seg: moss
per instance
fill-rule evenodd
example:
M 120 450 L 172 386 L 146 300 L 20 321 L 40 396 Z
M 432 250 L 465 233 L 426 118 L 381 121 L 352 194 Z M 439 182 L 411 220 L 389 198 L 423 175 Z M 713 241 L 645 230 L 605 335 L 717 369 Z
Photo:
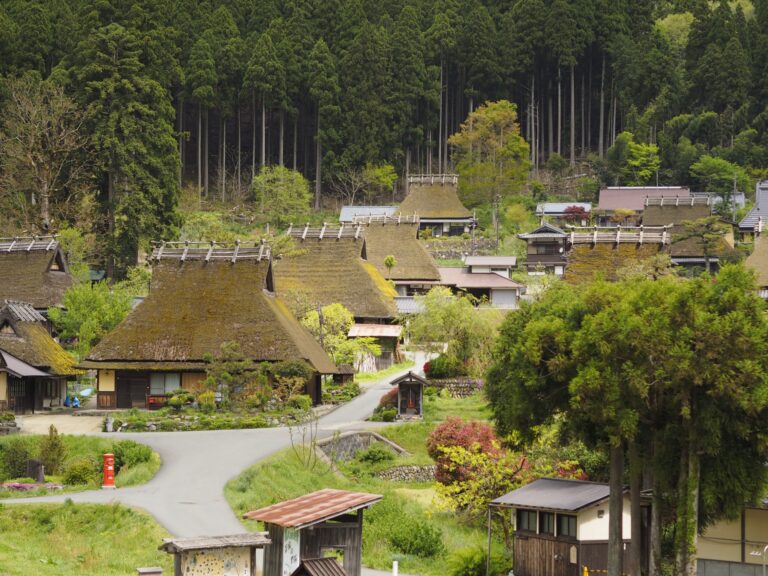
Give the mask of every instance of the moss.
M 67 273 L 60 271 L 49 271 L 52 262 L 58 253 L 56 245 L 53 250 L 12 251 L 14 252 L 0 251 L 0 302 L 7 300 L 14 300 L 26 302 L 39 309 L 60 305 L 63 300 L 64 292 L 74 283 L 74 279 Z
M 456 184 L 412 184 L 408 195 L 400 205 L 400 212 L 404 215 L 416 214 L 421 218 L 467 218 L 473 214 L 464 206 L 458 196 Z
M 657 255 L 660 251 L 661 245 L 657 244 L 646 244 L 642 245 L 626 244 L 600 243 L 595 245 L 589 244 L 575 245 L 569 253 L 565 276 L 566 281 L 573 284 L 578 284 L 592 280 L 596 276 L 600 276 L 607 280 L 612 281 L 616 280 L 618 270 L 632 263 Z
M 434 260 L 417 238 L 418 224 L 374 223 L 365 227 L 365 236 L 368 261 L 376 266 L 381 274 L 394 280 L 415 280 L 440 281 L 440 275 Z M 390 255 L 395 256 L 396 263 L 390 273 L 384 265 L 384 259 Z

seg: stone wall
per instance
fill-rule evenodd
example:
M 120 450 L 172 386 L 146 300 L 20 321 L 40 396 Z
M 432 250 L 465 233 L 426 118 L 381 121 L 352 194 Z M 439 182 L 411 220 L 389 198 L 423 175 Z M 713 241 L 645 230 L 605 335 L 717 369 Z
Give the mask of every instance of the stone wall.
M 404 482 L 434 482 L 436 469 L 435 465 L 420 466 L 412 465 L 393 467 L 376 474 L 376 477 L 384 480 Z
M 440 390 L 447 389 L 453 398 L 467 398 L 483 388 L 485 382 L 481 379 L 465 378 L 449 378 L 445 379 L 430 379 L 428 384 Z
M 4 421 L 0 423 L 0 436 L 2 436 L 19 433 L 19 427 L 15 421 Z
M 471 239 L 465 239 L 454 237 L 447 238 L 433 238 L 423 243 L 430 254 L 436 259 L 461 259 L 468 254 L 473 254 L 473 243 Z M 494 239 L 480 238 L 476 238 L 474 245 L 474 255 L 491 255 L 495 254 L 496 247 Z
M 365 450 L 375 443 L 380 443 L 391 449 L 396 455 L 405 454 L 406 452 L 403 448 L 380 435 L 374 432 L 360 432 L 358 433 L 348 433 L 321 440 L 316 443 L 318 448 L 330 461 L 346 461 L 354 459 L 357 453 Z

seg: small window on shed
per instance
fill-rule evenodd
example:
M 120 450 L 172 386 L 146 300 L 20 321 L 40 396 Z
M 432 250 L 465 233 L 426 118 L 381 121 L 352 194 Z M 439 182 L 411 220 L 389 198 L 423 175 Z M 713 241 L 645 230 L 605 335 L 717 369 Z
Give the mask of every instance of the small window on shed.
M 557 518 L 558 524 L 557 529 L 557 535 L 566 538 L 576 538 L 576 516 L 559 514 Z
M 517 512 L 517 530 L 524 531 L 533 532 L 535 533 L 537 529 L 537 512 L 532 510 L 525 510 L 519 509 Z
M 540 528 L 539 533 L 545 534 L 554 535 L 555 518 L 553 513 L 542 512 L 540 515 Z

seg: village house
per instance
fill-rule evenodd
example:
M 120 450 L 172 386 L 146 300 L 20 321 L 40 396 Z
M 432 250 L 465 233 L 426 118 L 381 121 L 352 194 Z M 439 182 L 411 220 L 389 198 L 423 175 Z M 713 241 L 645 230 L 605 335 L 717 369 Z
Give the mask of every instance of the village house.
M 495 272 L 476 271 L 479 267 L 439 267 L 441 284 L 448 287 L 453 291 L 469 294 L 493 307 L 503 309 L 516 309 L 519 305 L 519 299 L 524 289 L 523 285 L 513 281 L 506 276 Z M 485 268 L 479 266 L 480 271 Z
M 316 404 L 322 399 L 321 374 L 335 374 L 336 367 L 310 333 L 304 329 L 281 300 L 276 297 L 270 250 L 264 243 L 237 243 L 233 245 L 210 243 L 164 243 L 156 245 L 152 255 L 153 271 L 149 295 L 128 316 L 120 325 L 93 348 L 81 367 L 98 370 L 98 407 L 103 408 L 142 408 L 163 402 L 166 396 L 178 388 L 198 390 L 206 376 L 206 357 L 219 355 L 222 343 L 237 342 L 244 356 L 258 362 L 275 362 L 298 359 L 307 362 L 314 374 L 306 390 Z
M 474 256 L 468 255 L 463 257 L 463 262 L 470 273 L 494 273 L 502 276 L 506 278 L 510 278 L 511 273 L 517 269 L 517 257 L 513 256 L 482 255 Z
M 30 304 L 6 300 L 0 307 L 0 410 L 10 410 L 18 414 L 30 413 L 61 406 L 67 394 L 67 380 L 72 379 L 83 372 L 75 368 L 75 361 L 51 336 L 46 319 Z
M 738 226 L 740 232 L 744 238 L 750 238 L 763 232 L 763 230 L 768 222 L 768 179 L 757 183 L 756 188 L 755 205 L 744 218 L 740 221 Z
M 9 300 L 24 301 L 46 316 L 48 308 L 62 305 L 64 293 L 75 281 L 70 275 L 64 253 L 55 235 L 42 237 L 28 237 L 0 238 L 0 301 Z
M 343 568 L 342 572 L 336 571 L 329 574 L 343 574 L 347 576 L 360 576 L 362 568 L 363 511 L 383 499 L 381 495 L 332 489 L 324 489 L 288 501 L 282 502 L 244 514 L 244 519 L 262 521 L 272 544 L 265 549 L 263 576 L 277 576 L 312 573 L 311 571 L 297 572 L 302 562 L 327 557 L 336 558 Z
M 475 219 L 472 214 L 463 204 L 458 196 L 458 176 L 454 174 L 447 175 L 412 175 L 408 177 L 409 193 L 400 205 L 399 212 L 404 215 L 418 216 L 420 230 L 430 230 L 433 236 L 459 236 L 465 233 L 469 233 L 475 225 Z
M 571 224 L 584 226 L 588 225 L 591 217 L 592 204 L 587 202 L 547 202 L 545 203 L 539 203 L 536 208 L 536 216 L 543 222 L 551 222 L 557 225 Z
M 599 199 L 596 212 L 597 224 L 601 226 L 607 226 L 621 224 L 637 224 L 640 216 L 645 207 L 646 198 L 671 197 L 678 197 L 683 198 L 692 196 L 688 187 L 674 186 L 616 186 L 602 188 L 599 193 Z
M 296 243 L 294 253 L 285 255 L 276 261 L 274 267 L 276 289 L 281 298 L 309 311 L 335 303 L 341 304 L 353 314 L 357 323 L 387 323 L 392 321 L 397 314 L 394 298 L 396 291 L 368 258 L 364 229 L 359 225 L 342 225 L 336 226 L 309 227 L 291 227 L 287 233 Z
M 721 520 L 706 528 L 697 541 L 698 575 L 703 576 L 737 575 L 742 576 L 759 576 L 763 574 L 762 566 L 768 562 L 768 498 L 754 505 L 745 506 L 738 518 Z
M 609 485 L 601 483 L 555 478 L 541 478 L 492 501 L 490 507 L 510 509 L 514 536 L 513 548 L 514 572 L 516 576 L 581 576 L 587 567 L 590 574 L 607 570 L 609 518 L 608 500 L 610 494 Z M 630 498 L 625 495 L 622 520 L 624 545 L 624 563 L 628 562 L 629 543 L 634 536 L 631 532 Z M 643 508 L 643 534 L 638 535 L 642 542 L 641 563 L 647 573 L 647 535 L 649 523 L 648 502 Z
M 752 252 L 745 261 L 745 265 L 755 271 L 759 293 L 762 298 L 768 300 L 768 237 L 764 234 L 760 233 L 756 233 L 754 237 L 753 249 Z
M 526 268 L 529 275 L 536 275 L 550 273 L 560 276 L 564 275 L 566 262 L 566 245 L 567 235 L 564 230 L 554 225 L 545 222 L 531 232 L 518 234 L 518 238 L 526 241 L 527 247 Z
M 387 369 L 402 360 L 399 343 L 402 337 L 402 326 L 395 324 L 390 325 L 382 324 L 353 324 L 348 333 L 348 338 L 372 338 L 381 348 L 380 356 L 364 355 L 355 362 L 356 372 L 374 372 Z

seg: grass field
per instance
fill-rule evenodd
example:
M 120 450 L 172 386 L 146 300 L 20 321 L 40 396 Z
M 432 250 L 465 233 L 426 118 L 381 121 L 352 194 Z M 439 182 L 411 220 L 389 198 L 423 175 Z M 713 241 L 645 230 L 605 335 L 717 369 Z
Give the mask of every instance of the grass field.
M 431 576 L 443 576 L 449 573 L 448 565 L 452 552 L 462 549 L 486 546 L 484 527 L 444 508 L 436 498 L 433 483 L 418 483 L 390 482 L 374 477 L 373 473 L 383 468 L 380 462 L 373 464 L 356 460 L 339 465 L 349 476 L 330 470 L 327 464 L 320 463 L 312 467 L 306 467 L 292 450 L 286 450 L 249 469 L 228 484 L 225 489 L 225 496 L 237 515 L 264 506 L 324 488 L 345 489 L 383 494 L 384 500 L 365 513 L 364 542 L 363 557 L 367 566 L 384 570 L 390 569 L 393 560 L 398 560 L 403 573 Z M 425 445 L 426 438 L 438 421 L 455 415 L 488 419 L 486 400 L 479 394 L 466 399 L 436 398 L 429 401 L 425 408 L 425 421 L 383 428 L 380 432 L 406 448 L 410 455 L 389 461 L 388 466 L 407 464 L 431 464 Z M 441 531 L 444 551 L 431 557 L 420 557 L 414 554 L 404 554 L 394 547 L 391 540 L 393 532 L 404 526 L 418 526 L 425 524 Z M 245 522 L 248 530 L 257 530 L 262 528 L 257 522 Z
M 121 576 L 136 574 L 137 567 L 162 566 L 166 574 L 172 574 L 172 556 L 156 550 L 168 534 L 147 514 L 116 505 L 75 504 L 68 502 L 62 505 L 0 505 L 0 575 L 5 576 Z

